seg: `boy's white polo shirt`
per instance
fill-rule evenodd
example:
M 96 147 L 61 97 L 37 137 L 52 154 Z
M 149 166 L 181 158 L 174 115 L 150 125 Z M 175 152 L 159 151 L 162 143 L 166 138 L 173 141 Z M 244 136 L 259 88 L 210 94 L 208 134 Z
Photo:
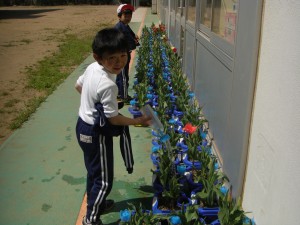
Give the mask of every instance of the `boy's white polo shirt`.
M 89 124 L 94 124 L 95 118 L 98 114 L 94 104 L 99 102 L 103 104 L 104 112 L 107 118 L 113 117 L 118 115 L 118 107 L 117 100 L 118 88 L 115 82 L 116 80 L 116 74 L 112 74 L 104 70 L 104 66 L 99 65 L 96 61 L 88 66 L 83 75 L 80 76 L 76 83 L 82 87 L 80 108 L 79 109 L 79 115 L 83 121 Z

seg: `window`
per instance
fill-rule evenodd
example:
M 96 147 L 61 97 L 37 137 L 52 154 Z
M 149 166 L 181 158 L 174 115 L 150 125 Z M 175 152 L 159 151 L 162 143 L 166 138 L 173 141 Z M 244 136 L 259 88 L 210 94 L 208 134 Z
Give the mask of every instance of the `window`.
M 207 28 L 211 28 L 211 23 L 212 7 L 212 0 L 202 0 L 201 5 L 201 18 L 200 23 L 207 27 Z
M 168 6 L 168 0 L 162 0 L 163 4 L 163 5 L 166 9 Z
M 177 0 L 176 3 L 176 13 L 182 15 L 182 14 L 184 10 L 185 4 L 185 0 Z
M 200 29 L 202 24 L 203 25 L 223 39 L 232 44 L 235 42 L 236 26 L 237 16 L 238 0 L 201 0 L 201 15 L 200 24 L 201 22 Z
M 176 5 L 175 1 L 171 1 L 170 5 L 171 7 L 171 11 L 175 11 L 176 9 Z
M 188 3 L 187 19 L 189 21 L 193 24 L 195 24 L 196 16 L 196 0 L 189 0 Z

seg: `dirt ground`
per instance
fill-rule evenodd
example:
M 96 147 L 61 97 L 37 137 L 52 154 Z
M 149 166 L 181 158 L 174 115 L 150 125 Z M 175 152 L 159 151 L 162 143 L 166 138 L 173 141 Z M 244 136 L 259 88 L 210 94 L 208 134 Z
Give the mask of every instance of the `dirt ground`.
M 81 35 L 87 32 L 94 32 L 100 24 L 111 23 L 113 26 L 117 21 L 116 10 L 117 6 L 68 6 L 46 7 L 30 7 L 17 6 L 13 7 L 0 7 L 0 104 L 0 145 L 14 132 L 8 127 L 11 122 L 24 107 L 27 102 L 35 96 L 39 96 L 43 94 L 26 87 L 27 78 L 24 71 L 28 67 L 32 66 L 45 57 L 49 56 L 58 50 L 59 42 L 60 37 L 67 34 L 74 34 Z

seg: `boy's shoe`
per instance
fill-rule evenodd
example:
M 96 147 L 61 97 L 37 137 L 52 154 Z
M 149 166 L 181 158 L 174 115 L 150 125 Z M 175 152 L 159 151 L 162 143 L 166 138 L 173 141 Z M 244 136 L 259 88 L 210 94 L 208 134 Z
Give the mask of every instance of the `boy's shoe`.
M 103 225 L 102 221 L 100 220 L 96 222 L 91 222 L 85 217 L 87 216 L 84 216 L 82 221 L 82 225 Z
M 87 216 L 84 216 L 82 221 L 82 225 L 103 225 L 102 221 L 100 220 L 96 222 L 91 222 L 85 217 Z M 106 199 L 105 205 L 105 209 L 103 211 L 105 212 L 111 210 L 114 206 L 115 205 L 114 200 L 108 199 L 107 201 Z

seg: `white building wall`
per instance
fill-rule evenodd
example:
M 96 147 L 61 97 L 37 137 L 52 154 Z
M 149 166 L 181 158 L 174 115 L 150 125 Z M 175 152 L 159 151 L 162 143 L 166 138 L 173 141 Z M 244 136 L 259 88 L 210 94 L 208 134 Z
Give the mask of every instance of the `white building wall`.
M 258 225 L 293 225 L 300 224 L 299 210 L 300 206 L 300 113 L 300 0 L 265 0 L 263 13 L 260 54 L 258 61 L 258 69 L 250 140 L 248 162 L 244 189 L 243 204 L 245 211 L 251 211 Z

